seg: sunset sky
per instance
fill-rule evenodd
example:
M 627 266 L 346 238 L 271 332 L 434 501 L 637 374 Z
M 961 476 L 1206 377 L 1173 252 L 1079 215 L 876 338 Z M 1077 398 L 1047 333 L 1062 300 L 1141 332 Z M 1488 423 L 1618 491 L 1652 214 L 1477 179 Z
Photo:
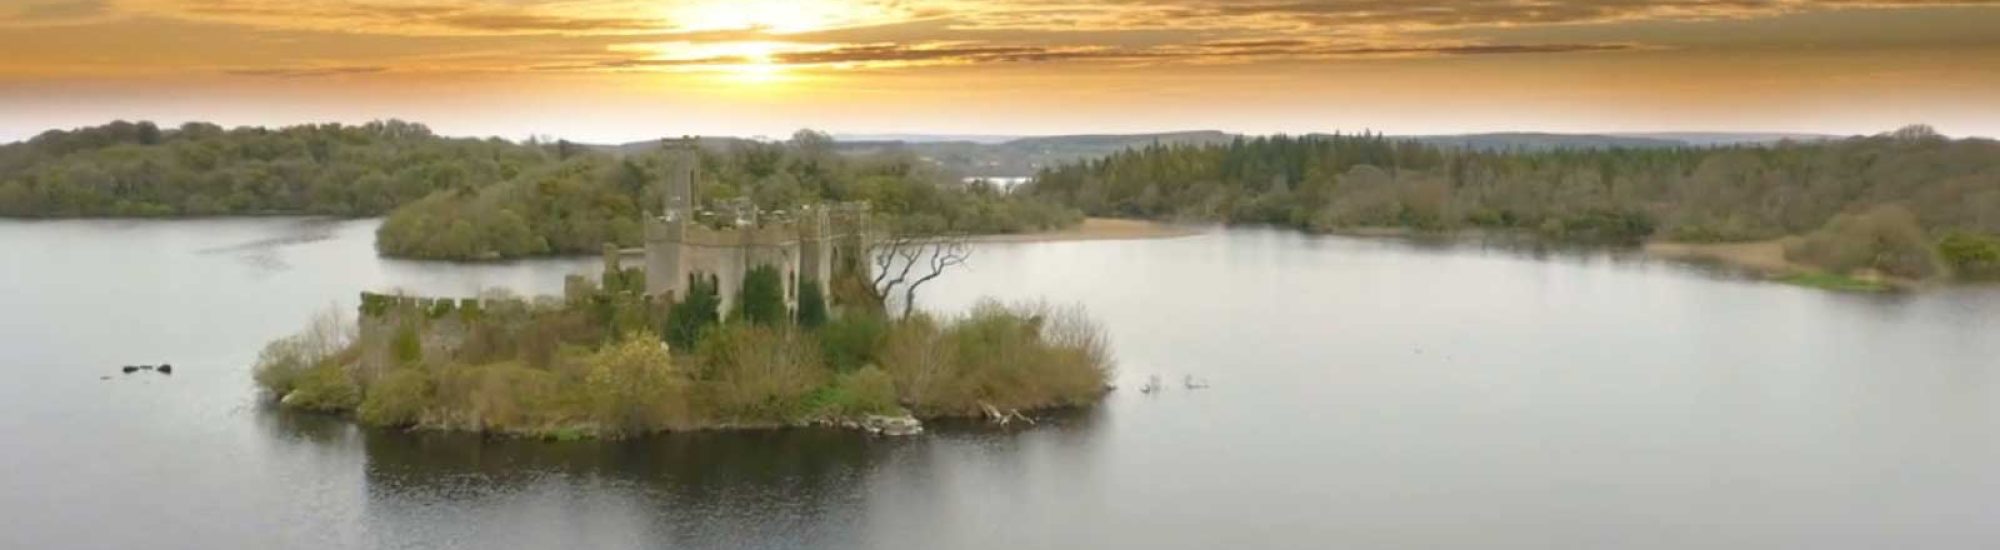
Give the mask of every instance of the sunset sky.
M 1710 130 L 1872 133 L 1923 121 L 1950 135 L 2000 136 L 2000 1 L 1852 0 L 1152 0 L 0 0 L 0 141 L 116 119 L 268 125 L 398 118 L 427 123 L 441 133 L 522 138 L 532 134 L 608 143 L 686 134 L 782 136 L 804 126 L 839 133 L 1049 134 L 1211 129 L 1259 133 L 1375 130 L 1398 134 L 1503 131 L 1617 132 Z

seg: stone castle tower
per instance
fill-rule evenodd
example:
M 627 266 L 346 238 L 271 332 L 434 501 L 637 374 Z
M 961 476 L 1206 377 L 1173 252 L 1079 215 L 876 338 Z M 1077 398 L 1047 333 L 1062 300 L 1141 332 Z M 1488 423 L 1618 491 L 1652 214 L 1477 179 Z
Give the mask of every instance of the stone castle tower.
M 712 277 L 718 286 L 723 312 L 730 310 L 744 275 L 753 268 L 770 265 L 783 276 L 787 306 L 796 307 L 798 284 L 814 280 L 825 290 L 837 266 L 846 263 L 860 269 L 865 278 L 870 262 L 858 261 L 867 250 L 869 207 L 863 201 L 802 206 L 798 211 L 762 211 L 746 201 L 736 201 L 715 212 L 702 210 L 696 194 L 700 159 L 693 139 L 667 140 L 669 167 L 661 213 L 648 221 L 645 230 L 646 293 L 680 300 L 692 277 Z

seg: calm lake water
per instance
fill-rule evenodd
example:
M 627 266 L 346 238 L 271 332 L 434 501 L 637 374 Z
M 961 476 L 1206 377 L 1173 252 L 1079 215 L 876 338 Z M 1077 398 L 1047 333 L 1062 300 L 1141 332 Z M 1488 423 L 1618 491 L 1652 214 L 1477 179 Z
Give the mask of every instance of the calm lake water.
M 269 409 L 251 387 L 247 369 L 264 341 L 295 331 L 319 308 L 352 308 L 361 289 L 459 295 L 492 286 L 555 293 L 568 272 L 595 272 L 595 258 L 473 266 L 376 259 L 371 248 L 374 221 L 257 220 L 0 222 L 0 526 L 0 548 L 1421 548 L 1989 548 L 2000 543 L 2000 291 L 1963 289 L 1899 296 L 1844 295 L 1763 283 L 1627 256 L 1309 236 L 1245 229 L 1174 240 L 991 245 L 924 295 L 925 308 L 958 311 L 982 296 L 1084 303 L 1110 329 L 1124 387 L 1101 406 L 1012 433 L 948 426 L 909 440 L 816 430 L 671 436 L 619 443 L 564 443 L 381 432 Z M 173 362 L 176 374 L 117 374 L 120 364 Z M 1176 383 L 1151 397 L 1133 390 L 1152 374 Z M 1209 380 L 1211 389 L 1188 391 L 1177 383 L 1186 374 Z

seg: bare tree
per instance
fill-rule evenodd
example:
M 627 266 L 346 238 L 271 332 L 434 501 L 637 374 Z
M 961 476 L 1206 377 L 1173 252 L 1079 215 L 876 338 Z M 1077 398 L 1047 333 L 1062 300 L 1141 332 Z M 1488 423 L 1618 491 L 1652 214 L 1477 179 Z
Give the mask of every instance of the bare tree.
M 917 293 L 921 286 L 940 277 L 950 269 L 962 265 L 970 258 L 972 250 L 969 237 L 963 234 L 919 235 L 905 234 L 878 241 L 870 252 L 876 269 L 873 285 L 874 292 L 885 304 L 900 291 L 903 302 L 902 316 L 907 317 L 913 312 Z

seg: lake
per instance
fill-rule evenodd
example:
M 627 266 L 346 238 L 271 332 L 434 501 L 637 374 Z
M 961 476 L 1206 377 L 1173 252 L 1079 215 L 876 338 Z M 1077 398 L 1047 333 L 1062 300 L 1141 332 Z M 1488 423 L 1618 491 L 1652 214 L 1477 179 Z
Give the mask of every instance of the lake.
M 958 312 L 983 296 L 1084 304 L 1110 330 L 1123 388 L 1094 409 L 1045 417 L 1039 426 L 1013 432 L 942 424 L 920 438 L 892 439 L 828 430 L 670 435 L 616 443 L 530 441 L 363 430 L 337 420 L 272 410 L 254 390 L 247 372 L 260 347 L 327 307 L 353 308 L 360 290 L 466 295 L 487 286 L 554 294 L 568 272 L 596 273 L 595 257 L 479 265 L 379 260 L 371 250 L 375 222 L 269 218 L 189 221 L 0 221 L 0 548 L 1553 548 L 1985 548 L 2000 540 L 2000 290 L 1973 287 L 1903 295 L 1842 294 L 1764 283 L 1627 254 L 1313 236 L 1270 230 L 1230 230 L 1174 240 L 983 244 L 968 267 L 925 288 L 923 308 Z M 121 364 L 173 362 L 174 375 L 117 373 Z M 1151 374 L 1169 382 L 1157 395 L 1134 391 Z M 1182 388 L 1186 375 L 1208 381 L 1209 389 Z

